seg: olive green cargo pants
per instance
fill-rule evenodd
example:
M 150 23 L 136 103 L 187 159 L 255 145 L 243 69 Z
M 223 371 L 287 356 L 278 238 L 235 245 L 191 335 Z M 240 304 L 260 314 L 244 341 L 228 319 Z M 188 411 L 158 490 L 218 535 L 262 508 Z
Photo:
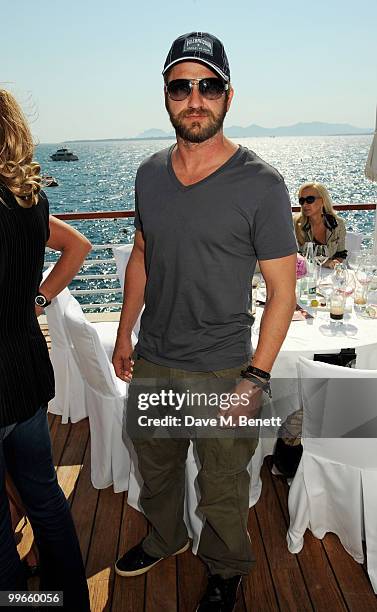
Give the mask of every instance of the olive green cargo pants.
M 224 579 L 240 574 L 248 574 L 255 561 L 247 528 L 249 505 L 249 475 L 247 468 L 258 444 L 257 434 L 237 436 L 237 428 L 227 431 L 225 436 L 217 437 L 216 432 L 190 436 L 171 428 L 169 437 L 158 437 L 158 431 L 145 433 L 135 430 L 135 417 L 142 415 L 148 416 L 149 410 L 141 412 L 137 402 L 141 391 L 153 392 L 163 388 L 184 393 L 189 389 L 197 391 L 200 386 L 208 393 L 233 389 L 242 367 L 212 372 L 192 372 L 169 368 L 152 363 L 140 357 L 134 356 L 135 364 L 127 405 L 127 432 L 133 442 L 138 459 L 138 467 L 144 482 L 140 497 L 140 504 L 151 526 L 151 530 L 143 542 L 144 551 L 155 557 L 167 557 L 183 546 L 188 538 L 184 517 L 185 481 L 185 464 L 191 436 L 201 465 L 198 476 L 200 499 L 198 509 L 205 519 L 197 554 L 207 565 L 211 574 L 220 574 Z M 159 416 L 169 413 L 168 408 L 159 406 Z M 176 416 L 181 413 L 173 408 L 170 413 Z

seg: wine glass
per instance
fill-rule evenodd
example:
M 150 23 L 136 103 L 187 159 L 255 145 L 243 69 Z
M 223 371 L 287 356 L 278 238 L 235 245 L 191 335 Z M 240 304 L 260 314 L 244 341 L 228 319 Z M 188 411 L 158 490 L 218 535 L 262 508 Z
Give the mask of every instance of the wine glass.
M 364 314 L 367 305 L 368 289 L 368 285 L 359 284 L 355 291 L 354 296 L 354 309 L 357 314 Z
M 349 272 L 345 263 L 337 263 L 331 276 L 332 282 L 334 289 L 338 290 L 343 291 L 348 284 L 349 278 Z
M 348 267 L 352 270 L 356 270 L 358 267 L 360 262 L 361 256 L 361 252 L 359 251 L 352 251 L 348 254 L 347 261 Z
M 370 286 L 369 288 L 372 290 L 376 290 L 377 288 L 377 255 L 373 253 L 369 252 L 366 257 L 366 265 L 367 265 L 371 275 Z
M 338 288 L 338 291 L 342 293 L 345 297 L 346 298 L 350 296 L 354 293 L 356 285 L 356 281 L 354 272 L 353 271 L 349 271 L 347 275 L 347 278 L 345 284 L 344 284 Z
M 328 259 L 329 258 L 328 247 L 324 245 L 319 244 L 321 245 L 316 245 L 314 251 L 314 259 L 318 266 L 319 266 L 318 283 L 319 285 L 321 281 L 321 276 L 322 266 Z
M 318 298 L 320 306 L 325 306 L 327 311 L 328 304 L 329 306 L 330 297 L 334 290 L 334 287 L 331 280 L 331 275 L 326 277 L 322 278 L 318 286 Z M 327 319 L 327 313 L 320 310 L 318 312 L 318 317 L 323 319 Z
M 367 258 L 362 262 L 360 263 L 356 271 L 356 277 L 360 285 L 369 285 L 369 284 L 373 278 L 374 274 L 373 265 L 371 265 Z

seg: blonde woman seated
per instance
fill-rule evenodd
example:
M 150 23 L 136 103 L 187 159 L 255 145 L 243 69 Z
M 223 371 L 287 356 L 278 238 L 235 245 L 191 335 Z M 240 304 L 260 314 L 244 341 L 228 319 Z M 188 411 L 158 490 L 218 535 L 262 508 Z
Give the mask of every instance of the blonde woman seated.
M 307 241 L 327 246 L 329 259 L 323 265 L 329 268 L 334 268 L 337 263 L 343 261 L 347 256 L 347 252 L 345 248 L 345 242 L 346 230 L 344 221 L 335 213 L 329 192 L 323 184 L 316 182 L 307 182 L 300 187 L 299 192 L 299 203 L 301 207 L 301 212 L 294 215 L 294 223 L 295 231 L 299 252 Z

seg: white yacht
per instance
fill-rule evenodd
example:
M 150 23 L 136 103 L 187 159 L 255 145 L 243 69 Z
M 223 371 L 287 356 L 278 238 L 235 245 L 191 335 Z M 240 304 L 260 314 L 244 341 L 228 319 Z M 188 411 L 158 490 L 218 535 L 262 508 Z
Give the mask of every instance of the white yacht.
M 53 154 L 49 157 L 54 161 L 76 161 L 79 159 L 78 156 L 73 153 L 66 148 L 62 148 L 55 151 L 57 152 Z

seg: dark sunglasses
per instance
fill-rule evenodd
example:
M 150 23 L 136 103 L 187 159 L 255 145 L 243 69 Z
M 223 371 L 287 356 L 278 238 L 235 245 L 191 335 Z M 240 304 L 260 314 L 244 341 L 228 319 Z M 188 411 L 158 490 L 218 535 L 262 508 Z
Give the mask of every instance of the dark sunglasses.
M 313 204 L 316 199 L 321 199 L 321 198 L 317 196 L 310 195 L 306 197 L 300 197 L 299 200 L 299 204 L 302 206 L 305 202 L 308 204 Z
M 221 78 L 203 78 L 201 79 L 176 79 L 171 81 L 165 85 L 165 90 L 170 98 L 175 101 L 181 101 L 190 96 L 194 84 L 198 85 L 200 95 L 209 100 L 215 100 L 220 98 L 229 88 L 229 84 L 224 82 Z

